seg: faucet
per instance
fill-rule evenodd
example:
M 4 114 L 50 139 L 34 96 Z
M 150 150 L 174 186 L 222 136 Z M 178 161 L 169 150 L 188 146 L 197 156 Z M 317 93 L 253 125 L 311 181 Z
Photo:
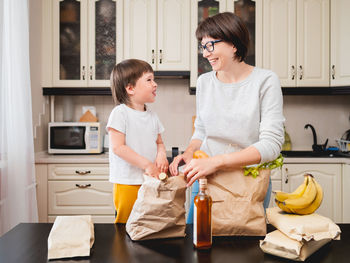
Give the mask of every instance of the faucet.
M 314 128 L 311 124 L 306 124 L 304 127 L 304 129 L 310 128 L 312 130 L 313 136 L 313 143 L 312 147 L 313 151 L 318 152 L 327 150 L 326 149 L 326 147 L 328 143 L 328 137 L 326 141 L 323 145 L 321 145 L 317 144 L 317 137 L 316 132 Z

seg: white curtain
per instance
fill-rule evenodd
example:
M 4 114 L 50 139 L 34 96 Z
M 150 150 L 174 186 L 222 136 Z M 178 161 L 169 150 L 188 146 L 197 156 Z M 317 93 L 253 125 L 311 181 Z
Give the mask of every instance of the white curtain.
M 21 222 L 37 222 L 38 218 L 37 211 L 33 140 L 32 121 L 31 93 L 29 59 L 29 12 L 27 0 L 0 0 L 0 186 L 0 236 Z

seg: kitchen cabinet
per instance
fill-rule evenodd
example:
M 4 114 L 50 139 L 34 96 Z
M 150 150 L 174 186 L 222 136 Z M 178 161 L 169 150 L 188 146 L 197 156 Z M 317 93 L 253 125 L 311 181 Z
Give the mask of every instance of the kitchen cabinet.
M 135 58 L 144 60 L 151 64 L 154 70 L 162 71 L 163 70 L 189 70 L 189 66 L 190 24 L 190 1 L 186 0 L 131 0 L 124 3 L 124 59 Z
M 262 4 L 263 0 L 201 0 L 191 1 L 191 68 L 190 87 L 195 87 L 198 76 L 212 70 L 210 65 L 207 60 L 203 57 L 198 48 L 199 43 L 195 36 L 195 32 L 199 23 L 203 21 L 206 18 L 226 11 L 233 12 L 240 17 L 246 23 L 251 39 L 251 43 L 248 52 L 247 57 L 245 61 L 249 64 L 261 67 L 262 65 Z
M 39 216 L 39 222 L 53 222 L 57 216 L 64 215 L 82 215 L 86 214 L 91 215 L 95 223 L 114 223 L 113 186 L 108 180 L 109 174 L 109 164 L 54 164 L 36 164 L 36 169 L 37 179 L 39 179 L 37 193 Z
M 38 216 L 38 221 L 41 223 L 48 222 L 48 218 L 47 205 L 48 204 L 47 197 L 47 181 L 48 177 L 47 166 L 46 164 L 35 164 L 36 182 L 36 196 L 37 200 Z
M 282 170 L 281 168 L 278 168 L 271 170 L 271 175 L 272 191 L 281 190 L 282 190 Z M 269 207 L 273 207 L 277 206 L 274 200 L 274 195 L 271 191 L 271 193 L 269 205 Z
M 350 164 L 343 164 L 343 168 L 342 185 L 342 201 L 343 223 L 350 223 Z
M 282 87 L 295 87 L 299 86 L 308 87 L 318 87 L 329 86 L 330 82 L 329 77 L 329 25 L 330 21 L 329 16 L 329 0 L 264 0 L 263 9 L 263 67 L 273 70 L 279 76 Z
M 282 191 L 291 192 L 295 190 L 299 185 L 303 183 L 304 178 L 304 174 L 308 173 L 312 174 L 317 181 L 322 186 L 324 193 L 324 197 L 321 205 L 316 213 L 327 217 L 338 223 L 342 222 L 342 194 L 340 189 L 342 189 L 342 164 L 310 163 L 306 163 L 300 164 L 295 163 L 291 164 L 284 164 L 282 170 Z
M 350 86 L 350 54 L 349 50 L 350 42 L 350 17 L 348 13 L 350 9 L 350 1 L 346 0 L 332 0 L 331 3 L 331 65 L 330 69 L 331 79 L 331 86 Z
M 52 38 L 52 50 L 46 46 L 44 50 L 44 55 L 48 55 L 52 54 L 52 60 L 44 58 L 44 67 L 49 65 L 52 69 L 52 85 L 56 87 L 85 87 L 89 86 L 96 87 L 103 86 L 108 87 L 110 74 L 115 64 L 122 59 L 123 50 L 122 41 L 123 32 L 122 23 L 122 17 L 123 0 L 54 0 L 52 1 L 44 1 L 44 12 L 52 9 L 52 18 L 48 16 L 44 15 L 44 19 L 51 25 L 50 19 L 52 19 L 52 30 L 48 27 L 44 25 L 43 35 L 46 40 L 44 46 L 50 44 L 51 40 L 46 38 Z M 49 73 L 49 70 L 45 69 L 44 72 Z

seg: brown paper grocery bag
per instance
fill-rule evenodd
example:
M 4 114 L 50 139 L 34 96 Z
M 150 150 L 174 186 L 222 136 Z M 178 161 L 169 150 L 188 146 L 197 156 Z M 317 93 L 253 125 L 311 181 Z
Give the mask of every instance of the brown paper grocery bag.
M 208 192 L 213 201 L 212 210 L 212 232 L 214 236 L 229 236 L 233 235 L 246 236 L 266 236 L 266 223 L 263 202 L 268 189 L 269 182 L 270 170 L 264 169 L 259 171 L 259 175 L 255 178 L 251 176 L 245 176 L 242 169 L 227 171 L 219 171 L 212 175 L 207 177 L 208 181 Z
M 141 240 L 176 237 L 184 237 L 186 224 L 185 219 L 185 209 L 184 205 L 186 196 L 186 183 L 182 174 L 178 176 L 168 177 L 165 181 L 161 181 L 152 177 L 145 176 L 145 180 L 139 190 L 137 199 L 134 204 L 132 211 L 126 224 L 126 230 L 132 240 Z

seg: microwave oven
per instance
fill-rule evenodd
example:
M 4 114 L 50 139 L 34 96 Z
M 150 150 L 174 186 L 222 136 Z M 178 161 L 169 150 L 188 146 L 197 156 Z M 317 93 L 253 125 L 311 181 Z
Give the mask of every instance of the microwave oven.
M 100 123 L 96 122 L 50 122 L 48 125 L 48 153 L 53 154 L 97 154 L 103 152 L 103 136 L 102 136 Z

